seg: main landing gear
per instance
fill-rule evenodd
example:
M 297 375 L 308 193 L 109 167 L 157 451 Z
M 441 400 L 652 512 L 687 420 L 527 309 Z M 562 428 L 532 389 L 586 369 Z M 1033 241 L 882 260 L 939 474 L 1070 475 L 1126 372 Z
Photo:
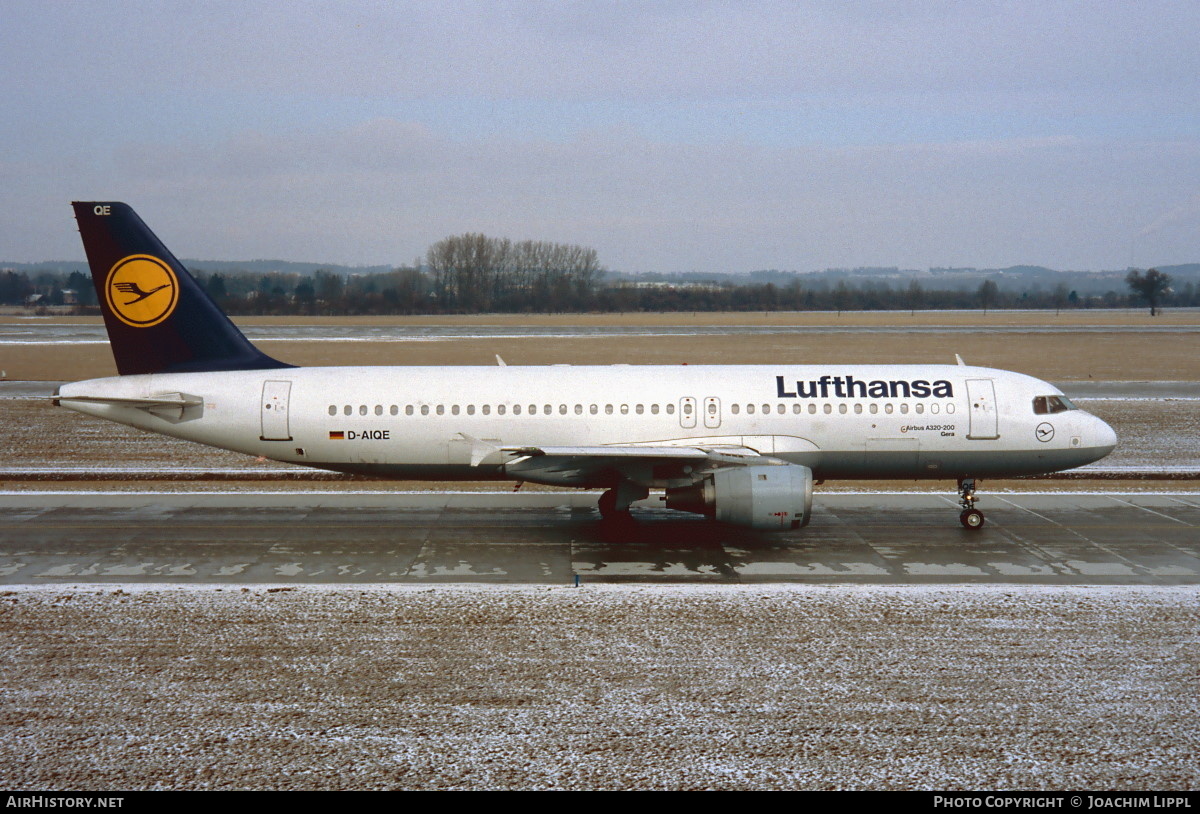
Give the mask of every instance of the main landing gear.
M 978 530 L 984 525 L 985 519 L 984 514 L 974 506 L 977 499 L 975 495 L 976 484 L 974 478 L 963 478 L 958 480 L 960 504 L 963 508 L 959 518 L 962 525 L 969 530 Z
M 614 487 L 605 491 L 599 500 L 598 507 L 603 520 L 626 520 L 631 518 L 629 508 L 632 502 L 643 499 L 649 494 L 648 488 L 631 482 L 623 480 Z

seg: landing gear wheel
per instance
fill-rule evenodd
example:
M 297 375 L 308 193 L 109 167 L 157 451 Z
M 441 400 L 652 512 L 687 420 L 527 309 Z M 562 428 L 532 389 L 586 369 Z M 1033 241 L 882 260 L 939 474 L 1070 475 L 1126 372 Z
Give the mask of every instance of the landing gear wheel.
M 977 500 L 976 493 L 976 482 L 974 478 L 960 478 L 958 482 L 959 502 L 963 509 L 960 515 L 960 522 L 967 530 L 976 530 L 982 527 L 985 521 L 984 514 L 975 507 Z
M 598 506 L 601 516 L 605 518 L 611 517 L 616 511 L 616 489 L 609 489 L 603 493 L 598 502 Z
M 981 528 L 985 522 L 985 518 L 982 512 L 977 509 L 973 509 L 964 510 L 960 515 L 960 522 L 967 530 L 976 530 Z

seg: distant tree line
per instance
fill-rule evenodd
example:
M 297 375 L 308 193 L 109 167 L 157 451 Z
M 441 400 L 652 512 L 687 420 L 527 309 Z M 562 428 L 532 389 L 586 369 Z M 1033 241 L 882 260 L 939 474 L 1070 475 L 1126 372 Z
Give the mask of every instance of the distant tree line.
M 1155 270 L 1130 272 L 1125 280 L 1129 291 L 1082 295 L 1064 285 L 1018 292 L 1002 289 L 993 279 L 985 279 L 975 288 L 938 288 L 913 280 L 897 286 L 877 279 L 809 280 L 794 276 L 789 282 L 696 284 L 644 283 L 607 279 L 594 250 L 568 245 L 528 241 L 517 243 L 466 233 L 434 243 L 423 262 L 385 272 L 347 275 L 318 270 L 315 274 L 234 272 L 222 273 L 195 272 L 197 279 L 224 310 L 233 315 L 354 315 L 581 312 L 946 310 L 951 309 L 1050 309 L 1117 308 L 1149 304 L 1153 314 L 1166 307 L 1200 307 L 1200 287 L 1190 281 L 1175 289 L 1169 276 Z M 89 273 L 43 271 L 34 273 L 0 270 L 0 305 L 75 306 L 83 313 L 95 310 L 96 297 Z
M 430 297 L 444 310 L 468 312 L 546 310 L 551 312 L 588 309 L 595 300 L 597 279 L 602 271 L 595 250 L 581 246 L 534 241 L 513 242 L 507 239 L 490 238 L 482 234 L 471 233 L 443 239 L 430 247 L 426 257 L 431 279 Z

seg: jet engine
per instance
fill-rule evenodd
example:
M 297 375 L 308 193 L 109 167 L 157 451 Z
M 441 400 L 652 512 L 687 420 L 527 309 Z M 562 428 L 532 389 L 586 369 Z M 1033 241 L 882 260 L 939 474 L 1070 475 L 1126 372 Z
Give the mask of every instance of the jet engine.
M 810 520 L 813 489 L 813 474 L 807 466 L 790 465 L 764 465 L 719 469 L 703 480 L 689 486 L 666 490 L 667 508 L 703 514 L 720 522 L 762 530 L 788 530 L 806 526 Z

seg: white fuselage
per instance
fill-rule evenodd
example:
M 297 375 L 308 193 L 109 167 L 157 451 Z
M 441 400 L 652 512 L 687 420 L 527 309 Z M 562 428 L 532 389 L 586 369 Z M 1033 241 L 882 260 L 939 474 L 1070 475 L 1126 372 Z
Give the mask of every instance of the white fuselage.
M 1077 408 L 1051 414 L 1034 412 L 1034 398 L 1061 394 L 1055 387 L 1023 374 L 968 366 L 780 366 L 333 367 L 127 376 L 65 384 L 58 395 L 64 407 L 155 432 L 284 462 L 405 479 L 481 479 L 517 477 L 505 471 L 504 458 L 480 450 L 528 446 L 589 447 L 613 445 L 741 447 L 812 469 L 814 478 L 974 478 L 1035 474 L 1075 467 L 1104 457 L 1117 441 L 1106 423 Z M 71 398 L 152 399 L 166 394 L 194 396 L 189 407 L 151 409 L 115 402 L 75 401 Z M 546 478 L 546 482 L 583 486 L 603 484 Z

